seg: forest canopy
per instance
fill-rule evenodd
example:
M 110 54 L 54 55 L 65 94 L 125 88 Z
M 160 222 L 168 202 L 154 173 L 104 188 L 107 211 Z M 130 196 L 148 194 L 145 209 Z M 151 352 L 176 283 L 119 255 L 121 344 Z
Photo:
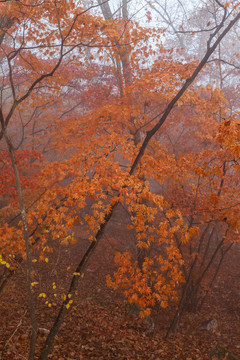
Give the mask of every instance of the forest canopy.
M 0 291 L 7 291 L 8 282 L 14 280 L 21 268 L 27 285 L 28 310 L 31 332 L 28 359 L 46 359 L 50 353 L 57 334 L 67 314 L 77 302 L 77 293 L 81 288 L 86 269 L 90 261 L 101 262 L 95 255 L 98 247 L 106 257 L 110 248 L 111 254 L 106 261 L 108 269 L 106 279 L 108 287 L 122 293 L 131 306 L 135 306 L 142 318 L 149 318 L 153 309 L 170 307 L 171 314 L 166 337 L 176 331 L 183 315 L 189 309 L 199 313 L 216 280 L 226 255 L 239 242 L 240 222 L 239 218 L 240 204 L 239 172 L 240 168 L 239 75 L 239 34 L 240 4 L 236 1 L 227 2 L 215 0 L 199 1 L 194 8 L 179 1 L 146 1 L 138 4 L 124 0 L 119 3 L 69 0 L 44 0 L 4 1 L 0 2 L 0 225 Z M 44 304 L 56 314 L 43 345 L 39 349 L 39 304 Z M 60 291 L 54 258 L 65 251 L 72 251 L 77 259 L 61 267 L 68 285 Z M 109 249 L 104 244 L 104 238 L 116 219 L 124 231 L 124 239 L 111 235 Z M 49 288 L 48 279 L 39 281 L 51 268 L 57 277 Z

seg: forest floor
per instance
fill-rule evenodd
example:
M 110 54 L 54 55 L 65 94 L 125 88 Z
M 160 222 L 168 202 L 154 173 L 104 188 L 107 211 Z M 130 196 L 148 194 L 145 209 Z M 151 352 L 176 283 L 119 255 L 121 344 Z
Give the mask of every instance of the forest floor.
M 106 287 L 105 275 L 113 270 L 107 265 L 112 263 L 113 254 L 117 248 L 117 238 L 122 236 L 120 227 L 115 234 L 109 231 L 100 249 L 96 251 L 85 272 L 85 276 L 79 285 L 79 291 L 63 323 L 56 339 L 49 359 L 56 360 L 124 359 L 129 360 L 151 359 L 158 360 L 178 359 L 183 360 L 208 360 L 210 351 L 218 344 L 222 344 L 240 358 L 240 250 L 239 245 L 235 245 L 226 257 L 213 289 L 206 301 L 200 314 L 186 313 L 181 322 L 178 332 L 170 336 L 168 340 L 164 339 L 173 312 L 169 309 L 154 312 L 153 316 L 155 324 L 155 331 L 149 331 L 140 319 L 130 317 L 126 314 L 125 307 L 126 303 L 120 291 L 114 291 Z M 78 261 L 88 244 L 83 234 L 77 234 L 82 240 L 71 247 L 55 247 L 54 252 L 48 255 L 49 263 L 36 263 L 35 277 L 37 284 L 35 288 L 36 296 L 36 311 L 39 328 L 50 329 L 60 304 L 61 297 L 69 286 L 71 276 Z M 3 291 L 0 295 L 0 359 L 4 360 L 27 359 L 29 345 L 30 329 L 28 317 L 24 264 L 12 277 Z M 214 317 L 218 322 L 218 327 L 209 331 L 197 329 L 201 323 Z M 46 337 L 45 333 L 41 331 L 38 337 L 36 358 Z M 46 298 L 39 297 L 39 293 L 46 293 Z

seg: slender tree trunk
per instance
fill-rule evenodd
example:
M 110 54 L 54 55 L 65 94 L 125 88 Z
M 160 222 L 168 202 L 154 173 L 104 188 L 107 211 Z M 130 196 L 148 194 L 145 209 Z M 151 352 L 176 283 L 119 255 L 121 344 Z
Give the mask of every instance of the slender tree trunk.
M 37 334 L 37 324 L 35 312 L 35 306 L 34 295 L 32 289 L 32 262 L 31 251 L 30 238 L 29 234 L 24 201 L 22 191 L 19 173 L 16 160 L 13 146 L 10 139 L 7 134 L 6 129 L 4 132 L 4 137 L 6 141 L 10 155 L 12 166 L 14 173 L 16 184 L 16 189 L 17 189 L 19 205 L 20 209 L 23 228 L 25 246 L 26 250 L 27 260 L 27 287 L 29 303 L 30 318 L 31 322 L 32 333 L 31 335 L 30 350 L 28 359 L 33 360 L 34 358 L 35 349 Z
M 57 317 L 52 327 L 43 347 L 40 355 L 39 360 L 46 360 L 50 351 L 52 345 L 56 335 L 62 323 L 64 318 L 67 311 L 67 307 L 66 307 L 69 303 L 69 299 L 73 299 L 76 291 L 79 280 L 82 277 L 84 269 L 97 246 L 101 239 L 104 233 L 104 231 L 108 223 L 112 216 L 112 215 L 118 204 L 118 202 L 112 206 L 111 211 L 106 214 L 105 218 L 98 231 L 95 237 L 96 240 L 92 241 L 90 245 L 75 270 L 74 275 L 71 282 L 66 298 L 62 304 Z
M 219 36 L 212 46 L 210 46 L 212 38 L 212 35 L 209 39 L 207 50 L 205 55 L 191 76 L 188 78 L 183 86 L 168 105 L 165 111 L 158 121 L 156 125 L 148 132 L 142 145 L 131 167 L 129 175 L 133 175 L 144 154 L 147 147 L 150 141 L 166 120 L 168 117 L 174 106 L 193 82 L 223 38 L 240 18 L 240 12 L 228 25 Z M 81 274 L 88 261 L 88 260 L 97 246 L 101 239 L 106 226 L 110 220 L 118 203 L 116 203 L 112 208 L 110 212 L 105 216 L 104 221 L 101 225 L 99 230 L 96 235 L 96 240 L 91 243 L 85 254 L 77 267 L 76 272 Z M 52 345 L 57 332 L 61 325 L 65 315 L 66 311 L 67 300 L 65 300 L 62 305 L 58 315 L 52 327 L 42 350 L 39 360 L 46 360 L 50 351 Z M 78 282 L 78 276 L 74 275 L 72 279 L 68 294 L 74 295 Z M 223 24 L 215 31 L 215 35 L 222 29 Z M 157 119 L 159 116 L 156 116 Z

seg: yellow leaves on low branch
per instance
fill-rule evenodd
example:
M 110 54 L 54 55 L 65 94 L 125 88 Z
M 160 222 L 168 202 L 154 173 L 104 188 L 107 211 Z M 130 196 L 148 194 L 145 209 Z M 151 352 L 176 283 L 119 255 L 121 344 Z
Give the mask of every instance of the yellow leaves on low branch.
M 69 300 L 67 304 L 65 305 L 68 310 L 73 302 L 73 300 Z
M 46 293 L 40 293 L 39 295 L 40 299 L 41 297 L 46 298 L 47 294 L 46 296 Z
M 6 268 L 10 268 L 10 265 L 7 261 L 3 260 L 1 253 L 0 256 L 0 264 L 6 267 Z

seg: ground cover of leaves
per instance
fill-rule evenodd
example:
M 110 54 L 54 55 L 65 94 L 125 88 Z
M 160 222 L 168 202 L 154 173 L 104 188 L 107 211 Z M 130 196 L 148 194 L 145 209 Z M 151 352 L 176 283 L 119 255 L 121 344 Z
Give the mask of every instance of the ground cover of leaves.
M 163 339 L 171 316 L 171 309 L 153 313 L 156 326 L 154 331 L 149 331 L 141 320 L 129 317 L 126 313 L 124 299 L 120 293 L 111 291 L 106 287 L 104 278 L 106 270 L 103 266 L 104 260 L 95 260 L 89 265 L 86 277 L 80 286 L 79 293 L 65 319 L 54 345 L 53 350 L 49 358 L 53 360 L 124 359 L 128 360 L 153 359 L 205 360 L 209 359 L 209 352 L 219 343 L 223 344 L 240 358 L 240 285 L 239 262 L 239 248 L 235 246 L 225 261 L 214 288 L 200 314 L 187 313 L 183 319 L 177 333 L 171 336 L 168 340 Z M 24 268 L 17 270 L 0 297 L 0 359 L 4 360 L 27 359 L 30 333 L 24 278 Z M 51 272 L 45 268 L 45 276 L 49 281 L 49 290 L 43 287 L 36 290 L 37 312 L 39 327 L 49 329 L 59 306 L 48 307 L 43 300 L 37 296 L 42 289 L 50 292 L 54 278 L 60 290 L 68 287 L 69 281 L 68 275 L 60 272 L 56 275 L 56 270 L 54 266 Z M 217 329 L 209 331 L 202 331 L 198 329 L 199 325 L 210 318 L 215 318 L 218 323 Z M 72 263 L 74 256 L 65 252 L 58 257 L 54 264 L 61 268 L 61 256 L 64 256 L 65 263 L 68 256 Z M 46 335 L 42 330 L 38 337 L 36 360 L 40 348 L 44 341 Z M 40 279 L 44 284 L 44 276 Z M 56 256 L 56 251 L 52 257 Z

